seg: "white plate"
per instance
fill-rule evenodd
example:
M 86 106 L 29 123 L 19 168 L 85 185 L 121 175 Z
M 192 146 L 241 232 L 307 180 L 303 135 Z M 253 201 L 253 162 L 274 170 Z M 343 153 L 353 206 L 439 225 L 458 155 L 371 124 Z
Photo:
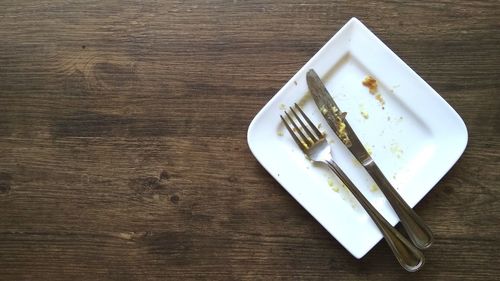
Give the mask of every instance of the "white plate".
M 407 203 L 413 207 L 428 193 L 453 165 L 464 151 L 467 141 L 467 131 L 464 123 L 457 113 L 421 78 L 358 20 L 354 17 L 306 63 L 263 108 L 251 123 L 248 132 L 249 147 L 257 159 L 272 176 L 330 233 L 356 258 L 364 256 L 383 236 L 359 204 L 332 173 L 324 167 L 313 165 L 305 158 L 283 126 L 279 117 L 284 108 L 300 101 L 304 110 L 316 124 L 321 123 L 332 145 L 336 161 L 365 195 L 393 226 L 398 222 L 398 218 L 381 192 L 376 187 L 366 171 L 361 167 L 328 127 L 309 94 L 305 77 L 308 69 L 315 69 L 342 110 L 347 112 L 347 119 L 365 146 L 370 147 L 374 159 L 389 180 L 396 188 Z M 384 106 L 360 83 L 368 73 L 376 78 L 379 85 L 378 90 L 385 102 Z M 367 119 L 362 113 L 368 113 Z

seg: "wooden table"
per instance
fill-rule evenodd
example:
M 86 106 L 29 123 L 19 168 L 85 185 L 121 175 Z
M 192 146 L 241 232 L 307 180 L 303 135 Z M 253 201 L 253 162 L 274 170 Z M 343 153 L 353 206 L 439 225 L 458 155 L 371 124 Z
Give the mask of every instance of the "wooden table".
M 239 280 L 314 279 L 339 280 L 485 280 L 498 278 L 500 251 L 499 180 L 500 36 L 499 1 L 385 1 L 376 4 L 368 1 L 168 1 L 20 1 L 3 0 L 0 5 L 0 280 Z M 256 162 L 246 143 L 247 127 L 257 112 L 305 62 L 353 15 L 359 18 L 448 101 L 464 119 L 469 131 L 469 145 L 457 164 L 415 208 L 435 232 L 435 245 L 425 252 L 428 264 L 418 273 L 408 274 L 399 267 L 386 244 L 382 241 L 362 260 L 355 259 L 334 239 Z

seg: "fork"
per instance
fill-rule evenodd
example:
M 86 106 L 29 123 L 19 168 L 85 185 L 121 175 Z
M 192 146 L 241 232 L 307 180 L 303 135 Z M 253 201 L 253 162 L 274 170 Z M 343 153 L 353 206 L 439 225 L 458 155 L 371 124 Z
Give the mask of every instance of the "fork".
M 282 114 L 280 116 L 286 128 L 296 143 L 307 157 L 315 163 L 322 163 L 332 170 L 359 202 L 377 226 L 400 264 L 404 269 L 410 272 L 414 272 L 418 270 L 423 266 L 425 259 L 421 251 L 412 244 L 383 217 L 358 189 L 335 162 L 332 157 L 332 150 L 324 135 L 311 121 L 298 105 L 295 104 L 296 111 L 292 106 L 289 110 L 291 114 L 285 111 L 286 119 Z M 298 120 L 299 126 L 294 120 Z

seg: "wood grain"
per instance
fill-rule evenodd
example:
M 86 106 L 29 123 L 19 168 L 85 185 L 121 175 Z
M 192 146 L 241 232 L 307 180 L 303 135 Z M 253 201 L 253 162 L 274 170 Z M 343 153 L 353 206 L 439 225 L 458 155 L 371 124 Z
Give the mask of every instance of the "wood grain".
M 3 0 L 0 4 L 0 253 L 0 280 L 275 280 L 279 279 L 334 280 L 495 280 L 500 273 L 497 265 L 500 251 L 499 154 L 500 25 L 498 1 L 262 1 L 24 1 Z M 387 246 L 380 242 L 365 258 L 356 260 L 271 178 L 252 156 L 246 144 L 247 126 L 258 111 L 303 64 L 353 15 L 359 18 L 448 101 L 467 122 L 469 143 L 464 155 L 416 209 L 436 233 L 435 245 L 425 252 L 428 264 L 419 273 L 409 274 L 400 269 Z

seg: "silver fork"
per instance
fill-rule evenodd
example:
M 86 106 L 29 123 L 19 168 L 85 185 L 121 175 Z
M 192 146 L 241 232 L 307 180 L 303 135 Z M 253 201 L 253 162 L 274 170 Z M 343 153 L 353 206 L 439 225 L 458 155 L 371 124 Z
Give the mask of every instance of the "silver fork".
M 294 105 L 299 114 L 290 106 L 291 115 L 285 110 L 286 119 L 283 115 L 280 116 L 287 129 L 294 140 L 308 158 L 314 162 L 324 164 L 330 168 L 346 186 L 363 207 L 378 227 L 395 256 L 398 261 L 405 270 L 412 272 L 419 270 L 423 266 L 425 259 L 423 254 L 386 220 L 364 196 L 335 162 L 332 158 L 332 153 L 331 148 L 325 137 L 311 121 L 297 104 Z M 299 126 L 294 120 L 298 120 Z

